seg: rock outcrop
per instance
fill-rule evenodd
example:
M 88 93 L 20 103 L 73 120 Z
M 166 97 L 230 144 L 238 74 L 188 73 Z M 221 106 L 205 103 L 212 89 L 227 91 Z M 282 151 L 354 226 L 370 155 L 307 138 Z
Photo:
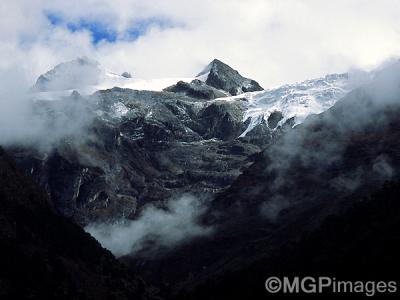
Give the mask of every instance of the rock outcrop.
M 249 79 L 244 77 L 239 74 L 239 72 L 231 68 L 231 67 L 217 59 L 214 59 L 204 70 L 197 75 L 198 78 L 203 78 L 206 84 L 213 87 L 217 89 L 224 90 L 232 95 L 236 95 L 247 92 L 262 91 L 263 89 L 255 80 Z
M 195 79 L 189 83 L 181 81 L 174 85 L 170 87 L 164 89 L 164 91 L 172 92 L 182 94 L 190 97 L 209 100 L 228 96 L 228 93 L 224 93 L 224 92 L 208 85 L 199 79 Z

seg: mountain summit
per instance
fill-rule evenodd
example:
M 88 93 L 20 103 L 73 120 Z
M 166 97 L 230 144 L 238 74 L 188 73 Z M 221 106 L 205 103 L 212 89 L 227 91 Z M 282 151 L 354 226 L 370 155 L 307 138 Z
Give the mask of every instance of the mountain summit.
M 44 74 L 40 75 L 35 84 L 32 90 L 39 92 L 61 90 L 66 90 L 98 84 L 102 71 L 98 62 L 86 57 L 82 57 L 63 63 L 59 64 Z
M 206 82 L 209 86 L 229 92 L 232 95 L 236 95 L 247 92 L 262 91 L 263 89 L 259 84 L 259 83 L 254 80 L 246 78 L 240 75 L 238 71 L 235 70 L 228 65 L 217 59 L 214 59 L 204 70 L 197 75 L 197 78 L 201 79 Z

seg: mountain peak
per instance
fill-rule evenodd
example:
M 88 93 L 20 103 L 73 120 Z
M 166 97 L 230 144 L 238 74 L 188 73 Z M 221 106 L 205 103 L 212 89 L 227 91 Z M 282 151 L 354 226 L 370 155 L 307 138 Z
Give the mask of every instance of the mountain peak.
M 99 62 L 84 56 L 70 61 L 58 64 L 54 68 L 39 76 L 33 88 L 34 91 L 41 91 L 65 90 L 98 84 L 99 78 L 103 71 L 100 67 Z
M 241 76 L 239 72 L 228 65 L 222 62 L 221 60 L 214 58 L 196 77 L 201 80 L 205 81 L 209 85 L 213 87 L 227 92 L 232 95 L 236 95 L 247 92 L 260 91 L 264 89 L 255 81 L 251 79 Z
M 195 77 L 199 77 L 206 74 L 208 75 L 208 74 L 211 70 L 212 69 L 225 68 L 229 68 L 233 70 L 230 66 L 224 63 L 220 60 L 216 58 L 214 58 L 197 76 Z
M 233 70 L 233 68 L 232 68 L 227 64 L 216 58 L 215 58 L 211 61 L 210 66 L 211 64 L 212 68 L 229 68 Z

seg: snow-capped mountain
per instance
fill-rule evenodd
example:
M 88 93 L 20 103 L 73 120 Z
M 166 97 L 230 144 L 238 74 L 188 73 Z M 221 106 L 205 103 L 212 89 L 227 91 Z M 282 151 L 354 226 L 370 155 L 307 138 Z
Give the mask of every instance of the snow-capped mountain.
M 239 72 L 218 60 L 213 60 L 197 77 L 176 79 L 141 80 L 127 74 L 118 75 L 102 68 L 99 63 L 85 58 L 80 58 L 57 66 L 40 77 L 32 90 L 35 100 L 61 100 L 59 101 L 36 101 L 36 109 L 49 132 L 45 136 L 57 138 L 48 142 L 52 145 L 57 145 L 59 152 L 41 156 L 23 153 L 17 159 L 19 165 L 40 182 L 48 182 L 47 189 L 61 211 L 68 216 L 74 216 L 77 222 L 82 223 L 111 216 L 115 218 L 133 214 L 141 205 L 185 190 L 215 193 L 228 187 L 240 174 L 243 167 L 251 163 L 251 157 L 272 143 L 274 139 L 305 119 L 308 115 L 321 112 L 331 107 L 354 86 L 348 74 L 330 75 L 320 78 L 264 91 L 256 81 L 241 76 Z M 71 181 L 69 192 L 64 190 L 64 181 Z M 89 131 L 88 138 L 82 139 L 85 131 Z M 120 206 L 122 198 L 126 205 Z M 79 158 L 75 162 L 71 157 Z
M 60 64 L 39 77 L 33 89 L 35 99 L 46 100 L 55 100 L 69 95 L 75 90 L 82 95 L 89 95 L 99 90 L 104 90 L 116 87 L 135 90 L 164 91 L 171 92 L 202 99 L 209 102 L 216 101 L 238 102 L 244 107 L 243 122 L 248 124 L 246 128 L 238 137 L 244 137 L 259 124 L 265 124 L 270 130 L 274 130 L 289 121 L 291 127 L 303 122 L 308 115 L 320 113 L 328 109 L 349 92 L 357 86 L 347 73 L 339 74 L 331 74 L 324 77 L 293 84 L 287 84 L 277 88 L 264 90 L 256 81 L 241 76 L 238 72 L 219 60 L 215 59 L 200 72 L 196 77 L 184 78 L 167 78 L 147 80 L 136 78 L 125 72 L 119 75 L 104 69 L 96 61 L 83 57 L 72 61 Z M 122 102 L 114 103 L 115 116 L 123 116 L 129 111 Z M 274 112 L 275 122 L 267 122 Z

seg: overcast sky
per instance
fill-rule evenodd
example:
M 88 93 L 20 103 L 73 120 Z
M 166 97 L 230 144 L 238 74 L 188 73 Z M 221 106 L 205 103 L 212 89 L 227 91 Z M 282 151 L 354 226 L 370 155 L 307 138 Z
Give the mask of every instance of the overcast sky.
M 192 76 L 199 72 L 203 66 L 216 57 L 236 68 L 244 75 L 256 79 L 265 87 L 321 76 L 327 73 L 343 72 L 351 68 L 371 68 L 389 58 L 400 54 L 400 1 L 396 0 L 278 0 L 112 0 L 5 0 L 0 2 L 0 69 L 3 73 L 12 69 L 21 69 L 28 82 L 33 82 L 37 75 L 44 72 L 57 63 L 84 55 L 96 59 L 109 70 L 117 72 L 129 71 L 135 76 L 145 78 Z

